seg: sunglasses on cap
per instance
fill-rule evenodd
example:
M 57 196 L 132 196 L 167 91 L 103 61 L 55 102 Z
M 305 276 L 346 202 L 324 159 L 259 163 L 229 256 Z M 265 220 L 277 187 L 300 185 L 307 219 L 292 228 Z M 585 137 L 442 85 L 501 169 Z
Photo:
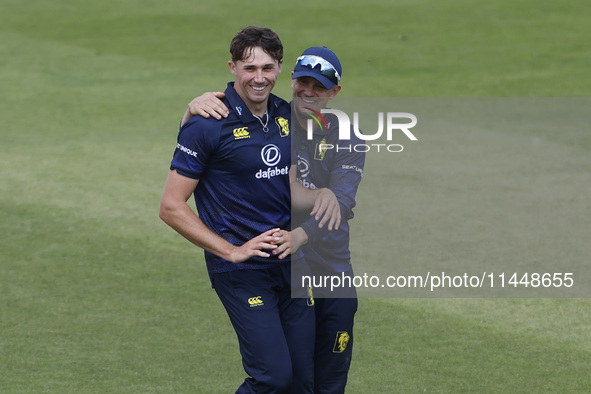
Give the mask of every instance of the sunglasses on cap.
M 296 64 L 313 69 L 319 65 L 321 66 L 320 70 L 320 74 L 330 79 L 333 83 L 337 84 L 340 80 L 340 76 L 338 72 L 332 64 L 326 60 L 321 57 L 313 55 L 303 55 L 299 57 L 298 56 Z

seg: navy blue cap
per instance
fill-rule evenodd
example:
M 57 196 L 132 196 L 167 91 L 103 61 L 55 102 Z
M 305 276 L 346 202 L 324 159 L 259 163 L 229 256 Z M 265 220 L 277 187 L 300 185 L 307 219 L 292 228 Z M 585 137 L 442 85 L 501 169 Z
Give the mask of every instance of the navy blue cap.
M 341 64 L 336 54 L 326 47 L 313 47 L 306 49 L 298 59 L 294 68 L 292 79 L 296 79 L 302 77 L 311 77 L 319 81 L 326 89 L 330 89 L 339 83 L 342 73 L 342 69 Z

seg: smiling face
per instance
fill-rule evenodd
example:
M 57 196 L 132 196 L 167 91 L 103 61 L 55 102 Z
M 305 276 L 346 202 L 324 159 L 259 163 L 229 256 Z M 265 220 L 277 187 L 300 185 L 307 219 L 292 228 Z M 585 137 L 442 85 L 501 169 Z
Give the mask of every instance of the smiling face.
M 326 108 L 328 101 L 336 96 L 342 88 L 339 84 L 330 89 L 326 89 L 317 79 L 310 77 L 301 77 L 292 80 L 291 84 L 292 88 L 292 93 L 294 100 L 294 105 L 296 116 L 299 122 L 303 125 L 307 118 L 304 114 L 314 112 L 312 111 L 320 112 L 321 108 Z
M 276 82 L 278 75 L 281 70 L 281 65 L 279 61 L 274 59 L 260 47 L 252 47 L 246 49 L 246 55 L 243 60 L 231 61 L 228 62 L 231 71 L 235 78 L 235 82 L 234 87 L 238 94 L 243 100 L 252 113 L 260 116 L 265 113 L 268 98 Z

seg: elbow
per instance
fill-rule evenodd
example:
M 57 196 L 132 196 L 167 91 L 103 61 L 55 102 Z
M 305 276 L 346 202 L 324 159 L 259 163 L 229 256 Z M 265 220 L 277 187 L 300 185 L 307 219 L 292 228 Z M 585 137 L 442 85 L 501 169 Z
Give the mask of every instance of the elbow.
M 168 224 L 170 222 L 171 216 L 171 209 L 169 205 L 167 205 L 165 201 L 161 201 L 159 212 L 159 218 L 164 222 Z

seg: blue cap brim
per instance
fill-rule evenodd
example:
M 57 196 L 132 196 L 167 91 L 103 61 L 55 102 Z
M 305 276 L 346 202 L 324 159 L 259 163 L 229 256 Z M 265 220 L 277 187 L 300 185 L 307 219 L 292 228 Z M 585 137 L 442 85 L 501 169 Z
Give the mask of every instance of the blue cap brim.
M 336 84 L 333 82 L 328 78 L 312 70 L 302 70 L 298 71 L 294 71 L 293 76 L 292 74 L 292 79 L 295 79 L 303 77 L 310 77 L 315 79 L 321 83 L 326 89 L 332 89 Z

